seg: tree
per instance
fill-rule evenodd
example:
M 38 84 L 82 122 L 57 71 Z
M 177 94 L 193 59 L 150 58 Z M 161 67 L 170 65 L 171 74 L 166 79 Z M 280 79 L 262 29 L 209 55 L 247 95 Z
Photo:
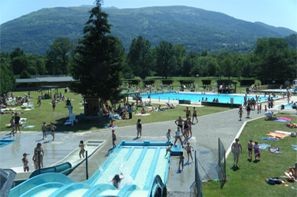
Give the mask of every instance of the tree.
M 2 57 L 0 57 L 0 94 L 2 95 L 12 90 L 13 90 L 15 84 L 15 80 L 11 67 L 9 65 L 8 60 Z
M 172 75 L 172 74 L 176 68 L 176 61 L 175 52 L 172 44 L 168 42 L 164 41 L 162 41 L 156 48 L 156 70 L 157 74 L 163 77 L 167 78 L 167 77 Z
M 69 60 L 72 49 L 72 44 L 68 38 L 57 38 L 52 44 L 47 52 L 46 59 L 46 67 L 49 74 L 57 75 L 62 74 L 68 74 L 69 72 Z
M 128 55 L 128 63 L 132 68 L 134 75 L 141 77 L 143 79 L 145 79 L 145 77 L 150 75 L 152 70 L 152 54 L 150 42 L 141 36 L 138 37 L 133 39 L 133 40 L 130 47 Z
M 296 71 L 294 70 L 294 66 L 292 66 L 290 59 L 290 55 L 288 46 L 287 42 L 283 39 L 279 38 L 264 38 L 262 39 L 258 39 L 254 53 L 256 61 L 257 71 L 257 75 L 260 80 L 265 81 L 275 81 L 273 80 L 285 81 L 289 79 L 294 79 Z
M 107 14 L 101 10 L 101 1 L 97 0 L 95 7 L 91 9 L 89 18 L 84 28 L 84 34 L 83 38 L 78 45 L 75 52 L 75 63 L 73 69 L 73 77 L 79 81 L 72 86 L 74 91 L 83 94 L 85 101 L 85 115 L 97 115 L 99 111 L 99 106 L 98 99 L 102 102 L 119 98 L 120 92 L 120 75 L 122 67 L 123 55 L 123 48 L 118 39 L 110 35 L 110 26 L 107 19 Z

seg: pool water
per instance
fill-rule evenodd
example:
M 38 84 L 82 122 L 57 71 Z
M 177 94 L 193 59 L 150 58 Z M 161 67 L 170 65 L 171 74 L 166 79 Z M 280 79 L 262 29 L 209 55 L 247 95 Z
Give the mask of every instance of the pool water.
M 200 102 L 204 101 L 211 102 L 215 99 L 218 99 L 219 103 L 231 103 L 232 99 L 234 104 L 243 104 L 244 102 L 244 94 L 227 94 L 203 93 L 195 93 L 175 92 L 167 92 L 165 93 L 145 93 L 141 94 L 141 97 L 145 99 L 151 98 L 152 99 L 157 99 L 169 102 L 171 101 L 180 100 L 189 100 L 192 102 L 190 103 Z M 259 96 L 259 102 L 263 102 L 267 101 L 268 97 L 269 96 Z M 255 98 L 255 96 L 247 95 L 247 99 Z

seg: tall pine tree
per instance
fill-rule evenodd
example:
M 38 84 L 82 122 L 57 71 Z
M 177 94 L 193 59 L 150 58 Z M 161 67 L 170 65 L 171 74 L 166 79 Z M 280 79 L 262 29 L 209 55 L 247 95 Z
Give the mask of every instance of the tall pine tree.
M 73 77 L 79 81 L 73 85 L 72 89 L 76 92 L 82 94 L 85 100 L 85 115 L 97 115 L 99 111 L 99 101 L 104 102 L 108 100 L 112 100 L 119 98 L 120 90 L 120 75 L 122 67 L 123 57 L 124 51 L 122 46 L 118 39 L 110 35 L 110 26 L 107 19 L 108 15 L 101 10 L 101 0 L 97 0 L 95 7 L 91 9 L 89 18 L 85 25 L 83 38 L 76 49 L 75 56 L 75 64 L 73 68 Z

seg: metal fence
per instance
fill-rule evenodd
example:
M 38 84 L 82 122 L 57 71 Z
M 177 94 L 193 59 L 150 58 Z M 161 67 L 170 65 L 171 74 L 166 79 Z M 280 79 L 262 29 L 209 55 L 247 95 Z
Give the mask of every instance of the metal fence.
M 220 186 L 222 189 L 226 181 L 226 155 L 225 157 L 226 152 L 225 148 L 221 140 L 220 139 L 219 137 L 218 140 L 218 177 L 220 182 Z
M 190 187 L 190 196 L 193 197 L 202 197 L 202 183 L 199 172 L 198 167 L 198 162 L 196 154 L 196 149 L 194 154 L 195 164 L 195 180 L 191 186 Z

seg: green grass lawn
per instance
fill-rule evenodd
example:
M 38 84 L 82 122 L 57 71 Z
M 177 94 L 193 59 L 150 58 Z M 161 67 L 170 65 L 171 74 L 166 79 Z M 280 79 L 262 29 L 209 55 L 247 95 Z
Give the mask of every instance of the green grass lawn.
M 64 126 L 63 124 L 67 118 L 68 114 L 68 110 L 65 106 L 65 102 L 58 102 L 55 111 L 52 110 L 51 99 L 43 100 L 40 107 L 37 106 L 37 98 L 40 93 L 38 92 L 31 92 L 32 101 L 34 104 L 34 109 L 30 111 L 25 111 L 20 109 L 20 107 L 17 107 L 17 111 L 21 113 L 21 117 L 27 118 L 27 125 L 34 125 L 34 128 L 22 128 L 23 131 L 40 131 L 41 129 L 42 122 L 47 122 L 45 123 L 54 122 L 57 126 L 57 131 L 76 131 L 95 130 L 104 127 L 110 120 L 103 118 L 97 118 L 90 120 L 85 119 L 80 121 L 72 127 L 70 126 Z M 129 120 L 118 120 L 115 122 L 117 126 L 121 126 L 132 125 L 136 124 L 137 119 L 141 118 L 143 123 L 160 122 L 160 121 L 175 120 L 179 116 L 186 116 L 184 111 L 185 107 L 181 106 L 177 106 L 175 109 L 171 109 L 163 112 L 153 112 L 148 116 L 136 116 L 133 113 L 133 118 Z M 83 113 L 83 108 L 82 104 L 83 98 L 78 94 L 68 92 L 64 96 L 70 98 L 73 106 L 73 112 L 77 115 Z M 227 110 L 229 108 L 213 107 L 198 107 L 197 110 L 199 116 L 222 111 Z M 12 114 L 5 114 L 0 116 L 0 131 L 8 131 L 11 130 L 4 125 L 8 124 Z M 17 96 L 24 96 L 28 92 L 15 92 L 14 94 Z M 61 89 L 60 91 L 65 91 Z
M 266 178 L 271 177 L 276 177 L 284 175 L 284 171 L 289 167 L 292 167 L 297 161 L 297 151 L 294 151 L 291 147 L 292 144 L 297 144 L 297 137 L 287 137 L 284 139 L 274 142 L 261 140 L 261 137 L 270 131 L 278 130 L 295 132 L 297 129 L 291 129 L 286 126 L 286 123 L 282 123 L 270 121 L 265 121 L 264 119 L 260 119 L 248 123 L 240 137 L 240 142 L 243 148 L 243 152 L 240 158 L 240 164 L 239 162 L 240 169 L 236 171 L 232 171 L 231 167 L 233 163 L 233 159 L 231 153 L 227 159 L 227 181 L 223 189 L 219 189 L 219 182 L 213 182 L 203 183 L 203 195 L 207 197 L 247 197 L 251 196 L 272 197 L 290 197 L 297 196 L 297 183 L 288 183 L 288 187 L 283 184 L 279 185 L 268 185 L 265 181 Z M 247 144 L 250 139 L 252 139 L 261 143 L 271 144 L 272 146 L 276 146 L 280 148 L 281 152 L 280 154 L 275 154 L 271 153 L 266 150 L 261 150 L 261 161 L 257 163 L 249 162 L 247 160 Z M 296 116 L 292 116 L 281 114 L 279 116 L 293 117 L 293 122 L 297 122 Z

